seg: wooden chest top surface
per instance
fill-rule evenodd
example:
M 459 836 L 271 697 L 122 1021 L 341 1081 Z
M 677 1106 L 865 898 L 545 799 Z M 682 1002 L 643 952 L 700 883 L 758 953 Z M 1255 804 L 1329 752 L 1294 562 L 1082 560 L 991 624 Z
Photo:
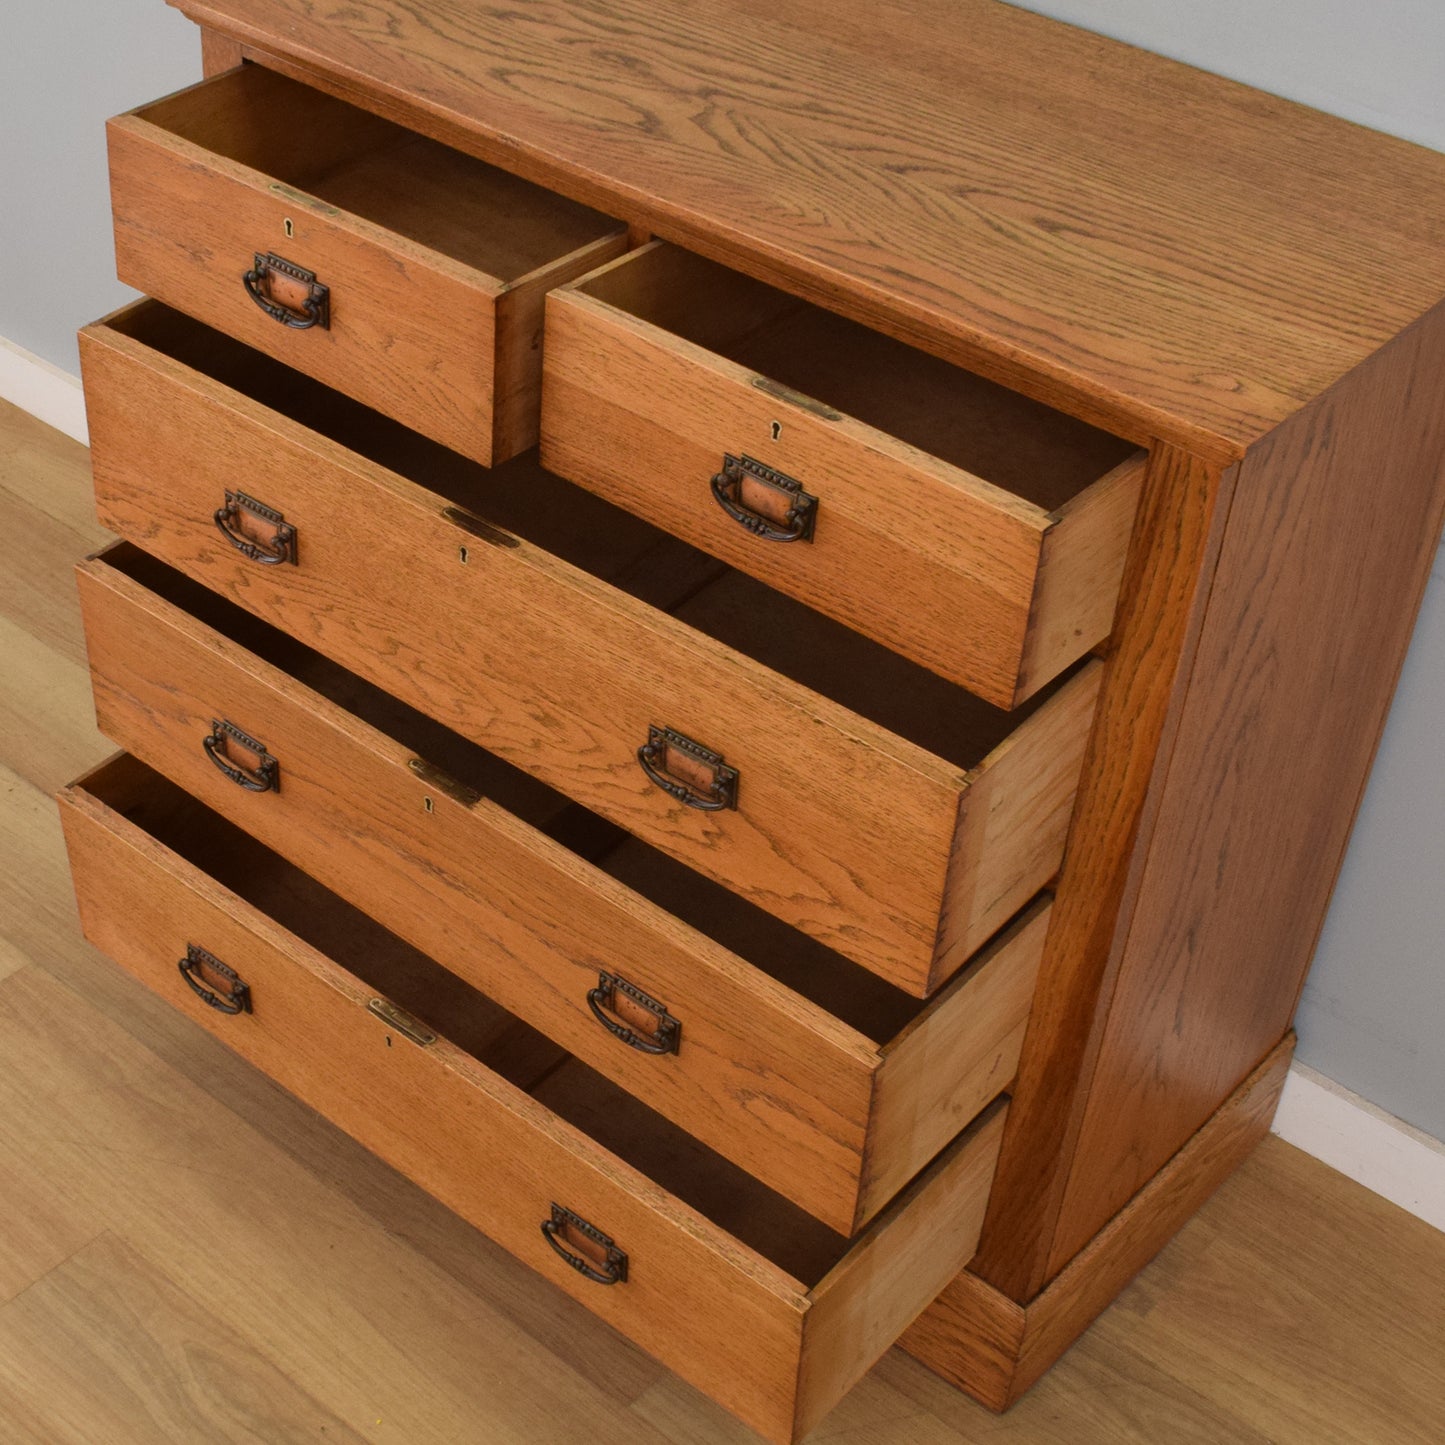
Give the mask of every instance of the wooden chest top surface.
M 841 7 L 835 0 L 589 0 L 506 0 L 388 0 L 334 7 L 308 0 L 171 0 L 194 19 L 299 68 L 320 83 L 518 171 L 1143 442 L 1159 436 L 1228 461 L 1445 297 L 1445 156 L 992 0 L 893 0 Z

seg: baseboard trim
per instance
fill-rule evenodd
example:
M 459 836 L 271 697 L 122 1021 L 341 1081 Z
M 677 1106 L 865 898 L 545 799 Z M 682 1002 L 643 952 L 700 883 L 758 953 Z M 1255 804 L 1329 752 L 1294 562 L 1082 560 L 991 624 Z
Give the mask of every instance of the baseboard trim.
M 1289 1072 L 1271 1132 L 1436 1228 L 1445 1231 L 1445 1144 L 1415 1129 L 1309 1067 L 1295 1061 Z
M 88 445 L 88 431 L 83 392 L 78 378 L 0 336 L 0 398 L 13 404 L 83 444 Z
M 1295 1043 L 1290 1033 L 1171 1160 L 1032 1302 L 1023 1307 L 968 1271 L 961 1273 L 901 1338 L 900 1345 L 921 1362 L 992 1409 L 1004 1411 L 1034 1384 L 1203 1204 L 1266 1135 L 1284 1085 Z

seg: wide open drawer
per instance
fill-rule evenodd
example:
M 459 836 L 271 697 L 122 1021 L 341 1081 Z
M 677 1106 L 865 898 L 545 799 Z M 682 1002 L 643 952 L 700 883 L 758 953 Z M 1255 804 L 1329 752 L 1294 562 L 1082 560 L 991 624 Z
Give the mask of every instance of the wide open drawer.
M 1101 669 L 1094 661 L 1008 714 L 739 573 L 720 568 L 686 599 L 686 623 L 649 604 L 677 602 L 663 584 L 682 544 L 628 516 L 658 542 L 630 560 L 599 552 L 589 528 L 568 525 L 572 507 L 605 505 L 541 471 L 529 455 L 490 472 L 167 308 L 144 302 L 81 337 L 97 499 L 105 524 L 398 697 L 906 990 L 924 996 L 943 982 L 1047 884 L 1060 862 Z
M 595 212 L 257 65 L 245 65 L 110 121 L 108 136 L 119 279 L 192 314 L 483 462 L 506 459 L 536 441 L 543 297 L 548 288 L 584 272 L 626 247 L 625 227 Z
M 1047 923 L 1048 903 L 1035 906 L 925 1005 L 580 808 L 125 542 L 80 565 L 78 576 L 99 725 L 105 734 L 433 958 L 842 1234 L 854 1234 L 1009 1084 L 1015 1070 Z
M 1131 445 L 983 379 L 674 246 L 655 242 L 548 296 L 542 415 L 543 464 L 1005 708 L 1016 705 L 1105 638 L 1110 631 L 1145 460 Z
M 996 1105 L 856 1241 L 846 1242 L 708 1151 L 134 759 L 121 754 L 60 795 L 84 932 L 91 941 L 270 1076 L 772 1440 L 791 1441 L 806 1433 L 973 1255 L 999 1142 L 1004 1110 Z

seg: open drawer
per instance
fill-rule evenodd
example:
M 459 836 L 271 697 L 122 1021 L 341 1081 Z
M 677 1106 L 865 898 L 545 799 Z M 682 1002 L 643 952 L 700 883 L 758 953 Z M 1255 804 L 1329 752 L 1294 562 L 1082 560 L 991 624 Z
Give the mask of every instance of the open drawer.
M 1145 460 L 1132 445 L 887 337 L 677 247 L 655 242 L 548 296 L 542 415 L 543 464 L 1005 708 L 1018 704 L 1109 635 Z
M 815 1424 L 968 1261 L 976 1245 L 999 1142 L 1004 1108 L 995 1105 L 858 1239 L 850 1244 L 719 1158 L 134 759 L 121 754 L 62 793 L 62 813 L 85 934 L 97 946 L 286 1088 L 773 1441 L 795 1441 Z
M 112 120 L 108 130 L 118 275 L 122 281 L 203 319 L 484 463 L 506 459 L 536 442 L 543 293 L 625 249 L 626 228 L 591 210 L 271 71 L 248 64 Z
M 184 316 L 151 301 L 86 330 L 81 341 L 99 516 L 115 531 L 399 698 L 909 992 L 924 997 L 943 984 L 1050 881 L 1060 862 L 1101 672 L 1093 659 L 1010 714 L 541 470 L 532 453 L 489 471 Z M 656 540 L 627 565 L 577 520 L 603 507 Z M 681 591 L 662 586 L 680 548 L 710 569 Z
M 839 1232 L 851 1235 L 868 1221 L 1010 1083 L 1017 1065 L 1050 907 L 1038 903 L 927 1004 L 913 998 L 600 819 L 125 542 L 80 565 L 78 577 L 99 726 L 107 736 L 633 1094 Z

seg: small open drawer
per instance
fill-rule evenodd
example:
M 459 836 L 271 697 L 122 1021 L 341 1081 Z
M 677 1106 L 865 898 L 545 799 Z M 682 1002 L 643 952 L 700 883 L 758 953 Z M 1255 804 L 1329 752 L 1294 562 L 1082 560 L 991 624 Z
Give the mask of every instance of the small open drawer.
M 248 64 L 112 120 L 108 130 L 118 276 L 121 280 L 204 320 L 484 463 L 506 459 L 536 442 L 543 293 L 625 249 L 625 227 L 591 210 L 266 69 Z
M 1143 473 L 1144 455 L 1126 442 L 843 318 L 671 245 L 653 242 L 547 298 L 541 447 L 545 465 L 1005 708 L 1014 707 L 1108 636 Z
M 932 994 L 1049 883 L 1060 863 L 1102 670 L 1093 658 L 1008 713 L 540 468 L 533 452 L 488 470 L 159 303 L 142 302 L 81 335 L 98 514 L 116 532 L 504 759 L 916 996 Z M 634 539 L 620 551 L 594 519 L 599 509 L 628 523 Z M 669 585 L 677 565 L 692 573 L 684 587 Z
M 840 1233 L 853 1235 L 941 1151 L 1014 1077 L 1050 908 L 1037 903 L 928 1003 L 920 1002 L 635 839 L 123 541 L 80 565 L 78 576 L 98 722 L 108 736 L 362 910 Z
M 847 1242 L 731 1166 L 134 759 L 121 754 L 60 794 L 84 933 L 93 943 L 271 1077 L 770 1439 L 789 1443 L 807 1432 L 973 1256 L 994 1166 L 1004 1113 L 1000 1104 L 983 1116 L 856 1241 Z

